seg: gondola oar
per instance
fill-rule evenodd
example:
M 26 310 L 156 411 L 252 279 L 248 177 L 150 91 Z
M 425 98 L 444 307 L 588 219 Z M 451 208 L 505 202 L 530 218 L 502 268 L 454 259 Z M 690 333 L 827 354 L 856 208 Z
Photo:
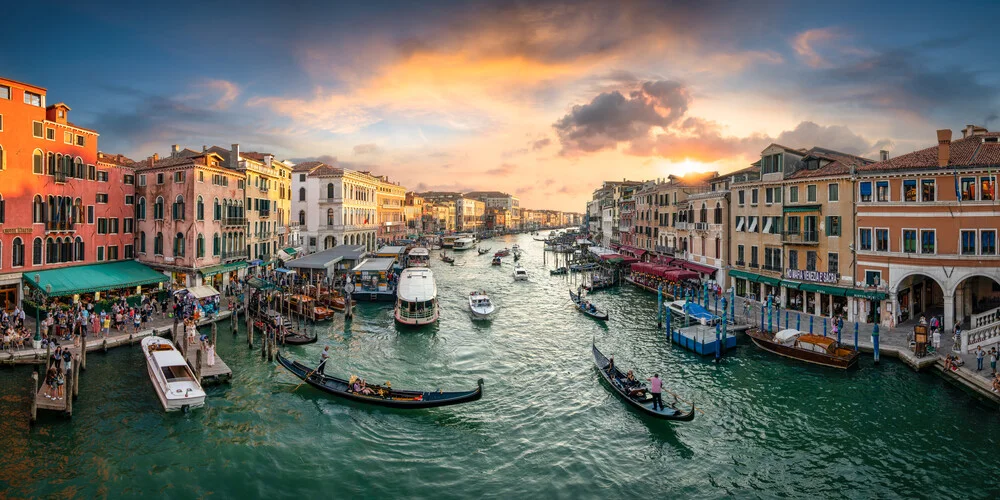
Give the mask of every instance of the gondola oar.
M 302 382 L 294 388 L 292 392 L 293 392 L 306 383 L 311 376 L 322 367 L 326 364 L 325 363 L 329 358 L 322 361 L 315 369 L 310 372 L 304 377 Z

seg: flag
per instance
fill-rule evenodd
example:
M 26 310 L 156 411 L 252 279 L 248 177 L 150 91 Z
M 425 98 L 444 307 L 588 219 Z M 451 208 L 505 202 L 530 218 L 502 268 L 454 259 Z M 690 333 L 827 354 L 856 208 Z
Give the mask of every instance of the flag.
M 959 182 L 957 174 L 957 169 L 953 170 L 954 183 L 957 201 L 961 202 L 962 200 L 962 194 L 959 186 Z

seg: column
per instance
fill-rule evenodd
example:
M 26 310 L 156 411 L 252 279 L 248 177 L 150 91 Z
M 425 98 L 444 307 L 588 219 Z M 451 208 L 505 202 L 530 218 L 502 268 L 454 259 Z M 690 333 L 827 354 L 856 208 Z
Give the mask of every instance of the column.
M 780 300 L 779 304 L 780 304 L 782 309 L 786 309 L 787 307 L 787 290 L 784 286 L 780 286 Z
M 828 312 L 829 310 L 831 316 L 833 316 L 833 295 L 828 295 Z
M 944 331 L 949 333 L 953 331 L 955 316 L 955 303 L 953 295 L 945 294 L 944 297 Z M 947 334 L 942 333 L 942 337 L 946 337 Z M 944 344 L 943 339 L 941 344 Z
M 857 306 L 857 299 L 854 297 L 847 297 L 847 312 L 846 316 L 845 323 L 851 323 L 855 321 L 855 309 Z
M 821 305 L 821 296 L 820 292 L 812 292 L 815 293 L 814 308 L 814 314 L 818 316 L 822 316 Z
M 965 303 L 965 296 L 966 296 L 963 286 L 960 285 L 955 289 L 953 297 L 954 318 L 953 319 L 955 323 L 962 322 L 966 314 Z M 951 332 L 951 327 L 949 327 L 947 331 Z M 968 325 L 963 325 L 963 327 L 968 327 Z

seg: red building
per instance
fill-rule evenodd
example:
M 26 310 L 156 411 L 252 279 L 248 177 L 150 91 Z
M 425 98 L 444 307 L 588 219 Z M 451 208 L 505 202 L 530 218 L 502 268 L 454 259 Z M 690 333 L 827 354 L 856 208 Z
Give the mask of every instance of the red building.
M 22 273 L 125 258 L 132 241 L 134 223 L 132 207 L 125 203 L 134 198 L 134 176 L 125 158 L 119 156 L 98 158 L 98 132 L 75 125 L 69 121 L 70 107 L 62 103 L 47 105 L 46 89 L 0 77 L 0 219 L 0 305 L 11 310 L 19 298 Z

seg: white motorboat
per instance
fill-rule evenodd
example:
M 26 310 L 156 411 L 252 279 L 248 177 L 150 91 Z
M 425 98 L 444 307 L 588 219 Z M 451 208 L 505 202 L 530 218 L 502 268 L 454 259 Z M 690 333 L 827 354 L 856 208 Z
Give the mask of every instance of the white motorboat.
M 453 244 L 453 250 L 458 251 L 463 250 L 467 250 L 472 249 L 476 247 L 476 239 L 471 237 L 463 237 L 455 240 Z
M 516 265 L 513 273 L 513 277 L 515 281 L 527 281 L 528 277 L 527 271 L 522 267 L 520 265 Z
M 397 288 L 397 298 L 394 315 L 396 321 L 402 324 L 418 326 L 436 322 L 439 317 L 439 305 L 436 297 L 437 289 L 433 273 L 429 268 L 408 268 L 401 272 Z
M 204 406 L 206 395 L 183 356 L 175 347 L 173 343 L 163 337 L 152 336 L 144 338 L 141 342 L 141 347 L 146 359 L 148 371 L 156 393 L 165 411 L 187 410 Z
M 495 310 L 495 306 L 487 294 L 484 292 L 475 291 L 470 293 L 469 300 L 470 310 L 474 319 L 479 319 L 483 320 L 490 319 Z
M 407 267 L 427 267 L 429 263 L 429 249 L 422 247 L 416 247 L 411 249 L 407 255 L 407 259 L 406 263 Z

